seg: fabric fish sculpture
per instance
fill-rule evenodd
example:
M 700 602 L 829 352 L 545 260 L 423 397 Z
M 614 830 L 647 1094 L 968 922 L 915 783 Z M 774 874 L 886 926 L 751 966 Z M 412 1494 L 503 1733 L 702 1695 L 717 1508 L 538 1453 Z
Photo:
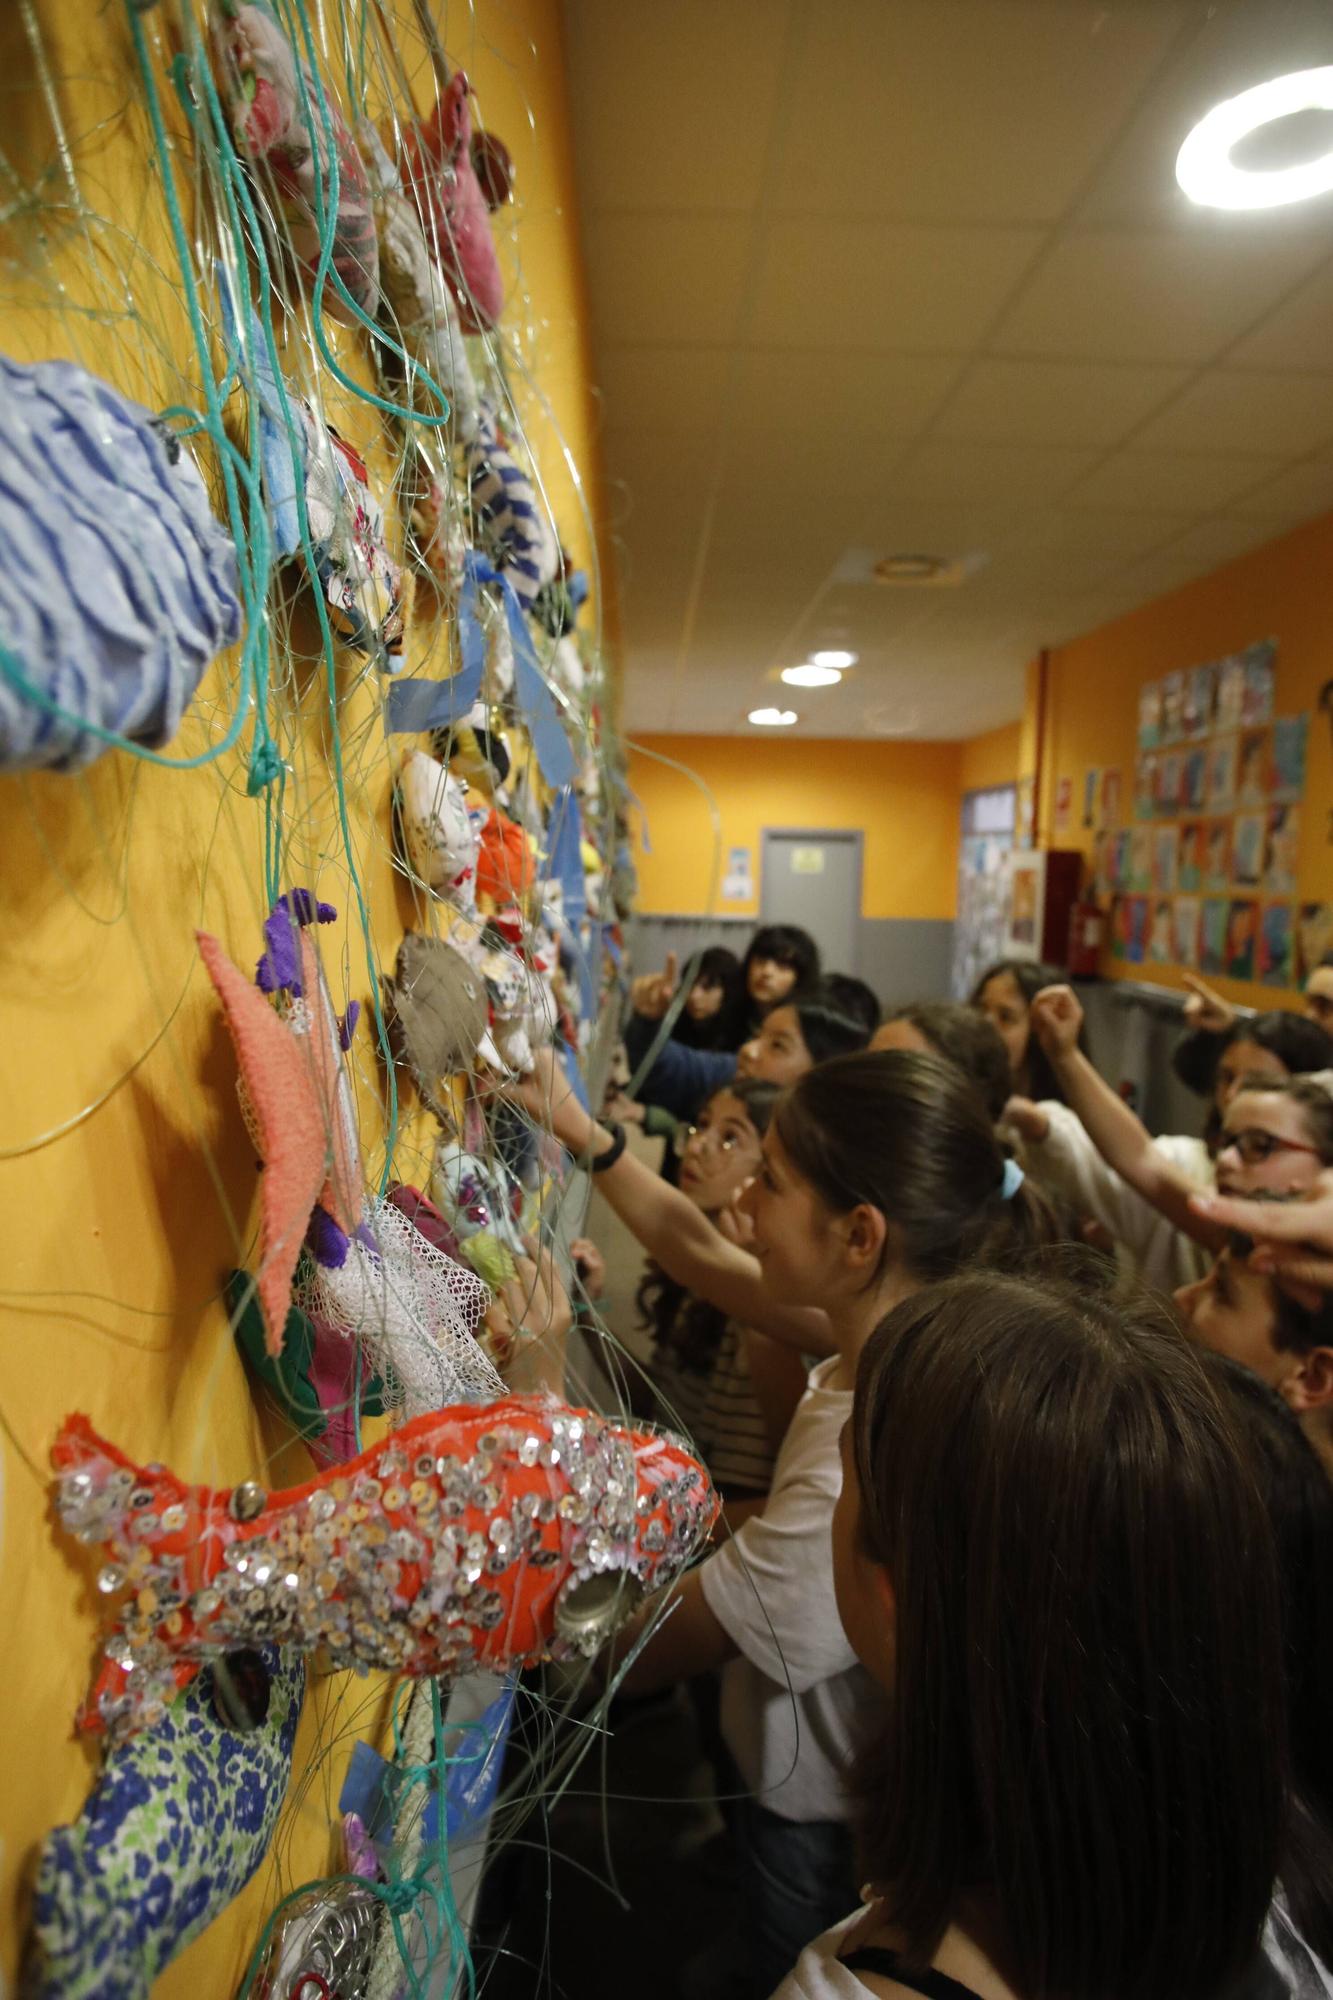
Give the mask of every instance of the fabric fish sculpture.
M 119 1603 L 102 1668 L 79 1723 L 116 1741 L 157 1722 L 206 1661 L 234 1649 L 275 1643 L 306 1655 L 323 1646 L 336 1666 L 437 1677 L 593 1654 L 646 1596 L 673 1582 L 708 1533 L 719 1506 L 700 1463 L 670 1434 L 626 1430 L 604 1417 L 536 1395 L 437 1410 L 410 1422 L 379 1445 L 299 1486 L 271 1494 L 251 1480 L 226 1490 L 189 1486 L 163 1466 L 136 1466 L 79 1414 L 66 1419 L 53 1446 L 58 1516 L 67 1533 L 106 1552 L 97 1589 Z

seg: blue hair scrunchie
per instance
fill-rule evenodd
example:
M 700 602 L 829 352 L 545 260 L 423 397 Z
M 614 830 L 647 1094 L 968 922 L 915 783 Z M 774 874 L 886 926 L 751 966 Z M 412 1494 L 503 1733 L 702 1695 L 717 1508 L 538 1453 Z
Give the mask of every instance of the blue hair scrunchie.
M 1011 1201 L 1025 1181 L 1025 1172 L 1012 1157 L 1005 1161 L 1000 1193 L 1003 1201 Z

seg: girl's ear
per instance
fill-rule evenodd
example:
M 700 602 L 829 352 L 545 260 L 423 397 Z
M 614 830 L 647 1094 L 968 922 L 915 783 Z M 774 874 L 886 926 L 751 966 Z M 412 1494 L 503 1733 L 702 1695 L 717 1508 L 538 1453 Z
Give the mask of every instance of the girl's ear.
M 882 1212 L 868 1203 L 860 1203 L 852 1210 L 847 1220 L 846 1241 L 849 1259 L 860 1269 L 873 1274 L 881 1263 L 888 1234 L 888 1225 Z

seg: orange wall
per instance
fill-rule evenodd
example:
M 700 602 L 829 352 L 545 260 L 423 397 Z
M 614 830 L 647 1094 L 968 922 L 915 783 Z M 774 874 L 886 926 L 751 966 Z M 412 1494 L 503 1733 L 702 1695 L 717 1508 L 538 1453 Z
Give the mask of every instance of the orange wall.
M 964 793 L 1015 783 L 1021 768 L 1023 724 L 1016 721 L 964 742 L 961 746 L 959 791 Z
M 644 736 L 631 753 L 630 784 L 643 809 L 651 852 L 638 845 L 639 909 L 646 913 L 758 914 L 758 898 L 721 902 L 720 889 L 730 846 L 750 848 L 756 893 L 763 827 L 858 828 L 864 831 L 863 917 L 949 919 L 955 908 L 962 744 L 949 742 L 773 741 L 731 737 Z
M 1333 851 L 1328 838 L 1333 796 L 1333 752 L 1328 721 L 1316 711 L 1320 689 L 1333 673 L 1333 606 L 1328 579 L 1333 575 L 1333 516 L 1326 516 L 1233 562 L 1222 569 L 1051 653 L 1043 725 L 1042 792 L 1038 818 L 1045 845 L 1051 827 L 1056 783 L 1065 776 L 1074 781 L 1074 827 L 1061 843 L 1090 849 L 1093 836 L 1080 827 L 1083 772 L 1090 766 L 1120 766 L 1126 813 L 1131 813 L 1140 687 L 1174 670 L 1215 660 L 1260 639 L 1277 641 L 1275 715 L 1311 712 L 1298 886 L 1300 900 L 1333 900 Z M 1218 988 L 1241 1003 L 1272 1006 L 1281 989 L 1219 979 Z M 1174 966 L 1134 966 L 1111 960 L 1110 973 L 1179 985 L 1182 977 Z

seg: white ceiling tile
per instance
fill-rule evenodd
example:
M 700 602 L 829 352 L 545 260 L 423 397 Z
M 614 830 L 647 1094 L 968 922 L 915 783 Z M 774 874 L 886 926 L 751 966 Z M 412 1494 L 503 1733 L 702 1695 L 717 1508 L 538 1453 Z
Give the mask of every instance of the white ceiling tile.
M 1296 236 L 1231 235 L 1205 226 L 1168 231 L 1094 230 L 1075 233 L 1057 242 L 996 329 L 989 345 L 993 352 L 1135 361 L 1204 362 L 1245 331 L 1316 263 L 1327 248 L 1312 232 Z
M 1109 7 L 1082 0 L 887 0 L 824 0 L 806 11 L 804 115 L 790 118 L 772 195 L 779 209 L 803 212 L 909 215 L 918 219 L 1054 220 L 1065 210 L 1168 49 L 1184 9 L 1161 0 L 1151 8 Z
M 770 430 L 778 413 L 783 427 L 829 447 L 863 438 L 912 437 L 929 422 L 964 365 L 957 356 L 848 351 L 831 354 L 822 350 L 795 352 L 789 349 L 748 348 L 739 352 L 740 378 L 732 417 L 737 429 L 750 433 Z
M 1214 369 L 1203 374 L 1168 407 L 1146 423 L 1134 439 L 1134 448 L 1152 451 L 1228 451 L 1270 454 L 1303 454 L 1333 440 L 1333 374 L 1262 373 L 1236 369 Z
M 593 324 L 597 342 L 681 342 L 706 346 L 728 343 L 737 337 L 744 264 L 748 251 L 751 225 L 745 216 L 608 214 L 588 217 L 584 232 Z
M 1111 510 L 1132 508 L 1140 498 L 1154 507 L 1199 513 L 1220 510 L 1232 498 L 1280 469 L 1279 459 L 1227 454 L 1166 455 L 1123 451 L 1110 458 L 1069 492 L 1068 505 L 1075 509 L 1089 508 Z
M 596 361 L 596 377 L 607 426 L 631 426 L 637 430 L 693 431 L 718 426 L 731 402 L 738 357 L 736 348 L 654 343 L 632 345 L 600 341 Z
M 777 106 L 784 31 L 791 0 L 674 0 L 670 8 L 625 4 L 625 0 L 567 0 L 562 10 L 568 55 L 579 187 L 587 214 L 622 207 L 665 210 L 749 210 L 762 192 L 770 122 Z
M 1095 463 L 1095 452 L 1050 446 L 972 444 L 936 437 L 915 446 L 893 471 L 894 494 L 936 502 L 973 500 L 985 504 L 1040 505 L 1059 494 Z
M 1266 520 L 1272 523 L 1276 533 L 1281 526 L 1290 526 L 1333 509 L 1333 456 L 1318 456 L 1294 464 L 1273 478 L 1236 497 L 1228 504 L 1227 511 L 1232 517 Z
M 915 224 L 851 220 L 833 215 L 820 218 L 778 217 L 769 224 L 744 338 L 776 347 L 965 352 L 978 340 L 1027 267 L 1041 241 L 1042 232 L 1028 228 L 935 227 Z
M 938 436 L 984 442 L 1106 447 L 1116 443 L 1189 380 L 1189 370 L 1180 368 L 992 358 L 984 356 L 970 365 L 935 426 Z
M 1256 547 L 1271 537 L 1267 524 L 1219 519 L 1197 524 L 1176 543 L 1124 569 L 1119 580 L 1132 588 L 1136 602 L 1145 602 L 1209 574 Z
M 1226 355 L 1228 363 L 1246 367 L 1281 369 L 1333 369 L 1333 262 L 1329 263 L 1273 310 L 1263 323 L 1239 342 Z

